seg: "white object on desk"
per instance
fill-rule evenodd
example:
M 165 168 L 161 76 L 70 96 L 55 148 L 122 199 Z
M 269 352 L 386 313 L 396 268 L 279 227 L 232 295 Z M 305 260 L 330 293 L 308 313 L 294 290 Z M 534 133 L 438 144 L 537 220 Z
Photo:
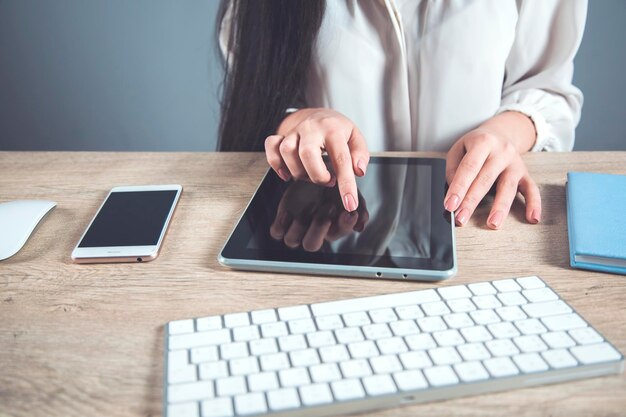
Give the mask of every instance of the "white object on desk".
M 56 206 L 56 202 L 43 200 L 19 200 L 0 204 L 0 261 L 12 256 L 18 252 L 26 242 L 36 227 L 46 214 Z
M 539 278 L 535 276 L 344 300 L 258 311 L 174 321 L 167 325 L 164 412 L 166 417 L 217 417 L 255 415 L 324 416 L 366 411 L 409 403 L 430 401 L 605 375 L 623 372 L 624 357 Z

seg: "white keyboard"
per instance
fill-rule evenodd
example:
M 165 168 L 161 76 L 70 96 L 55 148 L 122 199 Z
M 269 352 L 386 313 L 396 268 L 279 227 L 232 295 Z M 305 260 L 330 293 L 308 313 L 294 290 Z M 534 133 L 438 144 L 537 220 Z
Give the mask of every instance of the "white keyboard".
M 174 321 L 167 324 L 164 406 L 164 415 L 169 417 L 277 415 L 318 416 L 358 412 L 410 403 L 437 400 L 623 372 L 624 357 L 539 278 L 532 276 L 378 296 Z

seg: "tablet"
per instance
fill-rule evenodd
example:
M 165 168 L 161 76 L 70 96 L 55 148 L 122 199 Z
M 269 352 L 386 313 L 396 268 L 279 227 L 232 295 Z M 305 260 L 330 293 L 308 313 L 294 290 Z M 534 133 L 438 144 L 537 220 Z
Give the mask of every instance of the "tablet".
M 359 208 L 351 214 L 343 208 L 337 186 L 327 187 L 304 181 L 282 181 L 272 169 L 268 171 L 228 239 L 218 258 L 221 264 L 235 269 L 376 278 L 438 281 L 453 276 L 457 271 L 453 215 L 444 209 L 443 204 L 446 189 L 445 160 L 436 158 L 400 157 L 371 157 L 366 176 L 357 179 Z

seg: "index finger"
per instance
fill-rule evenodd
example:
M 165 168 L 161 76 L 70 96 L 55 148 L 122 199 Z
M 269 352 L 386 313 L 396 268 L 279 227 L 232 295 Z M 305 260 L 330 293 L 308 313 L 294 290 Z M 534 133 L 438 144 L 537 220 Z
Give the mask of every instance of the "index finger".
M 358 207 L 357 192 L 357 188 L 355 176 L 353 169 L 352 157 L 346 139 L 337 137 L 333 138 L 327 138 L 325 147 L 336 174 L 337 182 L 343 205 L 345 209 L 349 212 L 355 211 Z
M 449 185 L 448 191 L 444 200 L 444 207 L 449 211 L 455 211 L 463 200 L 470 187 L 481 170 L 489 155 L 489 147 L 485 146 L 476 146 L 467 152 L 464 146 L 458 146 L 455 144 L 448 154 L 447 163 L 447 177 L 452 176 L 452 181 L 448 177 Z

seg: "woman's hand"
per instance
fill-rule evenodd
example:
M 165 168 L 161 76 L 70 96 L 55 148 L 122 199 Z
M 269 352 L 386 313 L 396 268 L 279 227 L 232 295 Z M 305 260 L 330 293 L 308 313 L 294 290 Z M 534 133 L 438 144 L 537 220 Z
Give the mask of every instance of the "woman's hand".
M 276 135 L 269 136 L 265 142 L 266 156 L 269 164 L 283 180 L 287 181 L 293 178 L 300 180 L 308 180 L 316 184 L 331 186 L 338 185 L 339 190 L 344 208 L 351 213 L 358 208 L 358 196 L 355 175 L 364 176 L 369 160 L 369 152 L 365 141 L 359 130 L 348 118 L 331 109 L 319 108 L 299 110 L 287 116 L 280 126 Z M 333 168 L 334 174 L 328 170 L 322 158 L 323 152 L 327 152 Z
M 532 121 L 526 116 L 518 112 L 511 111 L 498 114 L 476 129 L 464 135 L 453 145 L 447 155 L 446 174 L 449 185 L 449 189 L 444 200 L 444 206 L 448 211 L 455 212 L 456 224 L 462 226 L 466 224 L 479 203 L 495 183 L 496 187 L 496 194 L 486 225 L 492 229 L 500 228 L 508 214 L 518 191 L 525 197 L 527 221 L 534 224 L 541 220 L 541 199 L 538 187 L 530 176 L 520 154 L 531 149 L 536 138 L 536 133 Z

